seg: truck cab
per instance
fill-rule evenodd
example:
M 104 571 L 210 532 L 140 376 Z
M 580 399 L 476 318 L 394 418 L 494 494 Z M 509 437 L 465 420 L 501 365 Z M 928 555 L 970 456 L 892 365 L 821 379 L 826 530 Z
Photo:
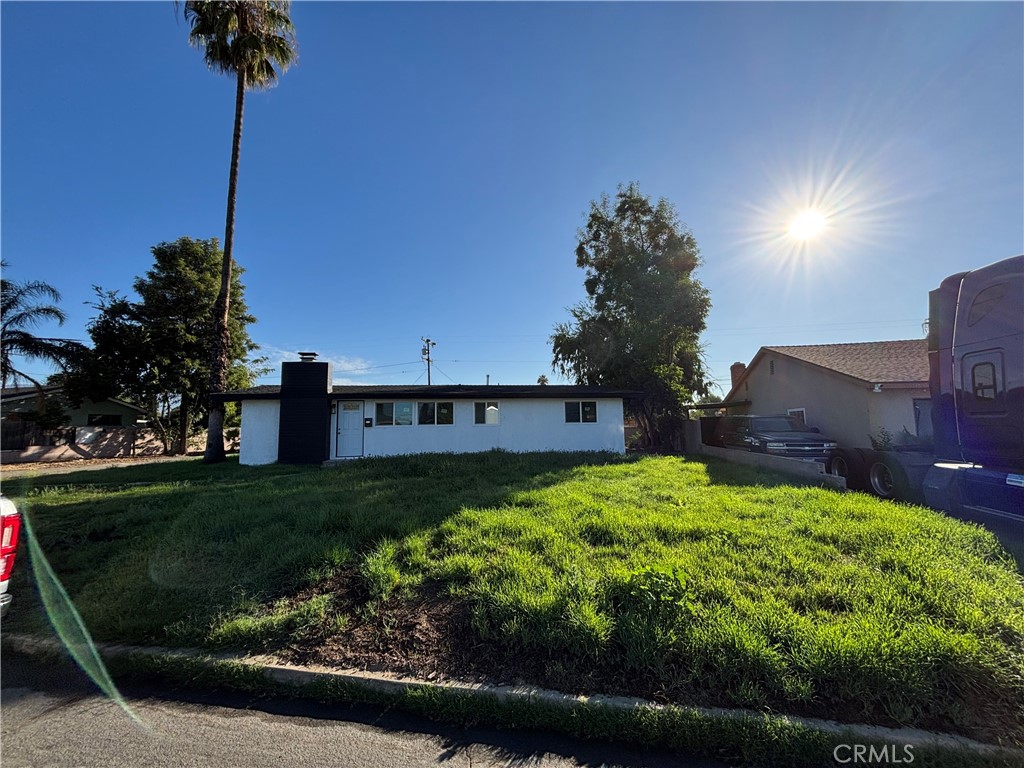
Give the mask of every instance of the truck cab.
M 935 463 L 924 482 L 924 494 L 929 505 L 955 512 L 1024 518 L 1024 254 L 974 270 L 951 275 L 929 294 L 929 358 Z

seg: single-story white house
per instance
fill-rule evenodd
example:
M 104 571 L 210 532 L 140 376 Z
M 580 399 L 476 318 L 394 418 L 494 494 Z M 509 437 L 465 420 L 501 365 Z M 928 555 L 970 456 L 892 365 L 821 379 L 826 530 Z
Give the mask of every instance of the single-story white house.
M 847 447 L 870 447 L 870 439 L 879 437 L 883 429 L 896 438 L 904 432 L 923 441 L 931 441 L 932 431 L 927 339 L 797 346 L 765 346 L 759 350 L 749 365 L 735 363 L 731 368 L 733 386 L 724 401 L 744 401 L 729 413 L 767 415 L 788 414 L 796 417 Z
M 305 464 L 367 456 L 382 456 L 434 452 L 469 453 L 499 448 L 511 451 L 625 451 L 623 401 L 639 393 L 595 386 L 535 385 L 333 386 L 331 364 L 306 360 L 282 364 L 282 386 L 263 386 L 221 394 L 219 400 L 241 403 L 240 463 L 250 465 L 280 463 Z

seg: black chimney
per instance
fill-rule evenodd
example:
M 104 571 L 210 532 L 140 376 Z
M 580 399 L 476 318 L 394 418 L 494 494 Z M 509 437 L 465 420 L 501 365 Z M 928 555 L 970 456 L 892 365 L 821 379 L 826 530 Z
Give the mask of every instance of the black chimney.
M 315 363 L 316 353 L 300 352 L 301 362 L 285 362 L 282 366 L 278 458 L 279 463 L 292 464 L 320 464 L 328 458 L 330 410 L 329 397 L 332 384 L 332 367 L 329 362 Z

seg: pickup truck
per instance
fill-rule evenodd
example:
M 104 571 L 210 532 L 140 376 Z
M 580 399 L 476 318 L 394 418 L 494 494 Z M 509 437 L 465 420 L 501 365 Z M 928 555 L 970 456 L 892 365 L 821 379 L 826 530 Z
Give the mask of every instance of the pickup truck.
M 785 415 L 767 416 L 745 415 L 722 417 L 716 427 L 713 444 L 723 447 L 824 463 L 838 446 L 837 442 L 821 435 L 817 428 L 805 426 L 793 417 Z
M 5 615 L 13 598 L 8 591 L 9 579 L 13 568 L 20 531 L 20 516 L 14 504 L 8 499 L 0 497 L 0 543 L 0 617 Z

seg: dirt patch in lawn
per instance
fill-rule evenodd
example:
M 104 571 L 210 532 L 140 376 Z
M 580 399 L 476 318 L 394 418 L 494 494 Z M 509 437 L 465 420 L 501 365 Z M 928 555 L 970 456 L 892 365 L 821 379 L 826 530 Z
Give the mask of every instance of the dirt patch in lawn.
M 472 610 L 468 600 L 450 595 L 442 585 L 426 582 L 413 595 L 395 596 L 373 607 L 359 574 L 350 569 L 296 596 L 299 602 L 327 594 L 332 596 L 332 609 L 324 621 L 292 635 L 288 643 L 276 652 L 291 663 L 383 672 L 432 681 L 453 680 L 504 685 L 536 685 L 575 694 L 600 694 L 638 697 L 662 703 L 729 707 L 737 705 L 707 689 L 698 690 L 685 682 L 685 665 L 669 664 L 657 674 L 630 672 L 598 660 L 583 664 L 577 659 L 527 652 L 517 653 L 498 642 L 482 640 L 472 624 Z M 942 719 L 925 717 L 917 726 L 938 731 L 952 730 L 987 742 L 1018 741 L 1007 723 L 953 727 Z M 773 701 L 756 708 L 812 717 L 823 716 L 819 704 Z M 840 707 L 833 703 L 828 717 L 847 722 L 864 721 L 864 710 L 854 701 Z M 896 719 L 869 717 L 876 724 L 898 727 L 904 725 Z
M 426 679 L 445 677 L 464 677 L 464 662 L 472 653 L 468 605 L 447 595 L 436 585 L 427 585 L 412 597 L 393 598 L 373 608 L 368 608 L 369 598 L 358 575 L 352 571 L 346 571 L 296 597 L 300 602 L 326 593 L 333 597 L 333 610 L 324 622 L 293 638 L 282 653 L 291 662 L 386 672 Z
M 346 571 L 298 595 L 297 603 L 328 593 L 333 597 L 333 610 L 324 622 L 292 636 L 290 642 L 277 652 L 289 662 L 382 672 L 434 681 L 444 679 L 497 684 L 538 684 L 580 693 L 593 692 L 628 694 L 631 690 L 619 682 L 613 685 L 608 674 L 592 670 L 582 680 L 578 668 L 569 675 L 557 674 L 562 665 L 530 654 L 512 655 L 494 643 L 481 640 L 471 624 L 471 607 L 467 600 L 451 596 L 441 585 L 429 582 L 421 586 L 413 595 L 395 596 L 371 609 L 366 606 L 372 603 L 359 575 L 353 571 Z M 337 627 L 337 617 L 344 617 L 344 628 Z M 665 695 L 658 695 L 658 700 L 667 701 Z M 653 695 L 655 691 L 645 690 L 644 694 Z

